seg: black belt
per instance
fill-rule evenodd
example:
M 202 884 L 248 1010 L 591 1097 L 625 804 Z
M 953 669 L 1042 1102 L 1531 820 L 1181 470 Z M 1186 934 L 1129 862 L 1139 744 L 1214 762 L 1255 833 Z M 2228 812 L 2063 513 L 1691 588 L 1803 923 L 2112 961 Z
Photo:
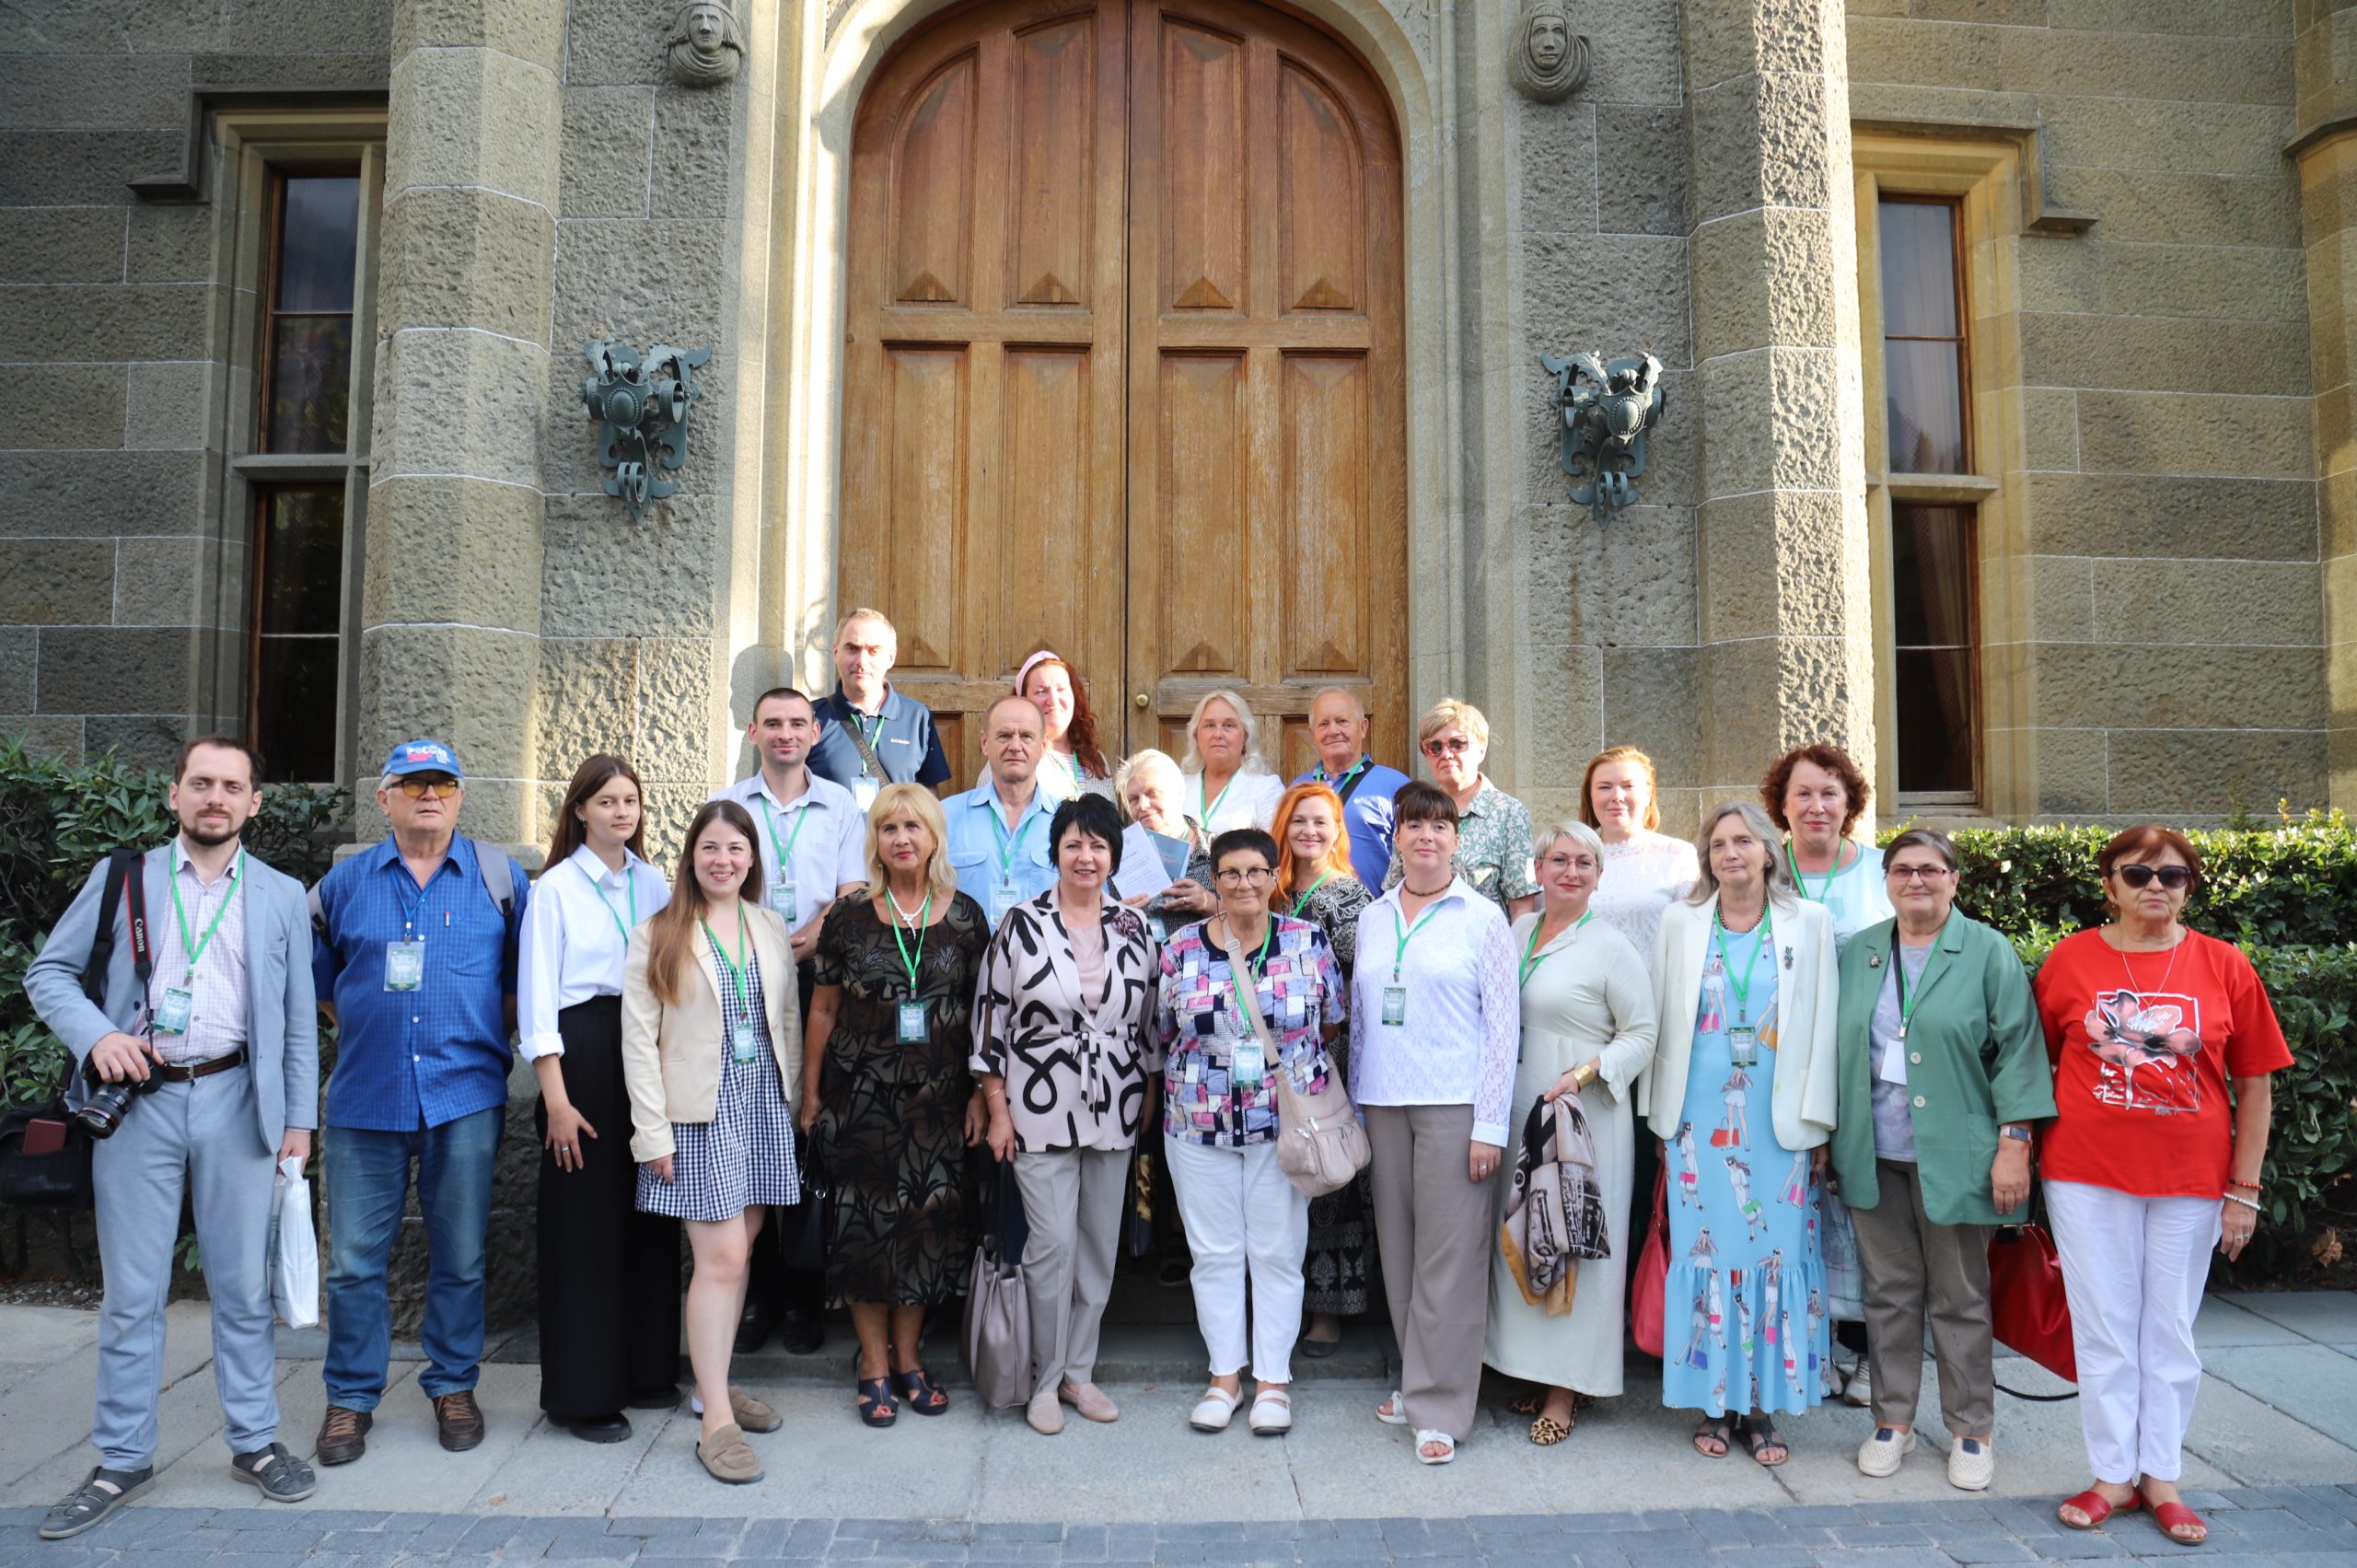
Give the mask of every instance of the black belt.
M 247 1060 L 247 1048 L 240 1047 L 231 1054 L 190 1065 L 158 1064 L 151 1069 L 151 1075 L 164 1082 L 183 1082 L 192 1081 L 243 1065 Z

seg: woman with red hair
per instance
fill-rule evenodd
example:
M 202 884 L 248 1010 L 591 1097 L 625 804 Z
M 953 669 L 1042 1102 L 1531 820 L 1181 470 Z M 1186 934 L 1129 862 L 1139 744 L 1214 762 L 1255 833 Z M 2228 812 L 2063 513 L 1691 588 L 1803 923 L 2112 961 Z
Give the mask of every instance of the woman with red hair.
M 1041 714 L 1046 746 L 1038 771 L 1039 781 L 1053 799 L 1068 799 L 1086 792 L 1115 801 L 1110 768 L 1098 742 L 1096 723 L 1084 681 L 1057 653 L 1044 648 L 1031 654 L 1018 668 L 1013 692 L 1034 703 Z

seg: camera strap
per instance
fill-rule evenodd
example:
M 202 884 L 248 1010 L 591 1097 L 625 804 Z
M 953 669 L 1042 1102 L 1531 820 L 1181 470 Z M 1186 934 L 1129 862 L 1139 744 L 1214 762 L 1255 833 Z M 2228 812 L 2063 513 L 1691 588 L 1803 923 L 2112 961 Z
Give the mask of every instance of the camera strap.
M 117 855 L 123 858 L 123 894 L 126 900 L 134 973 L 144 995 L 152 971 L 153 960 L 145 900 L 144 858 L 137 851 L 116 851 Z

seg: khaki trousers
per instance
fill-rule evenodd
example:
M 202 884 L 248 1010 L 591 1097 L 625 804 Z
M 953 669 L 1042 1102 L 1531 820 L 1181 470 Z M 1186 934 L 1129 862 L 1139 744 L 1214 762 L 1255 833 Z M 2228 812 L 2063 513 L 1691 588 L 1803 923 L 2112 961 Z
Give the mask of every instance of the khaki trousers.
M 1924 1327 L 1927 1315 L 1939 1368 L 1942 1413 L 1952 1436 L 1991 1436 L 1995 1398 L 1988 1254 L 1993 1225 L 1934 1224 L 1924 1212 L 1917 1166 L 1912 1162 L 1877 1160 L 1878 1203 L 1874 1209 L 1851 1208 L 1863 1271 L 1874 1413 L 1878 1425 L 1914 1426 L 1921 1394 Z
M 1082 1149 L 1042 1153 L 1016 1153 L 1015 1169 L 1028 1229 L 1022 1262 L 1029 1312 L 1035 1393 L 1052 1390 L 1062 1381 L 1083 1386 L 1092 1381 L 1103 1313 L 1109 1297 L 1132 1151 Z
M 1495 1245 L 1494 1178 L 1477 1185 L 1467 1175 L 1474 1112 L 1470 1105 L 1363 1108 L 1372 1153 L 1371 1174 L 1378 1248 L 1390 1316 L 1402 1363 L 1399 1387 L 1411 1430 L 1436 1430 L 1463 1442 L 1472 1429 L 1485 1342 L 1491 1255 Z

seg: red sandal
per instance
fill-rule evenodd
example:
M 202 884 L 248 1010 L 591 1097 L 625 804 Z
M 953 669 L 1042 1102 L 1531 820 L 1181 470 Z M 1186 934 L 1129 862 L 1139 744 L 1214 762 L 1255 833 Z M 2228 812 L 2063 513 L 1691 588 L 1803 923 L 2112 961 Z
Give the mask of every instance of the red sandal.
M 2096 1529 L 2116 1512 L 2133 1512 L 2142 1504 L 2142 1492 L 2132 1492 L 2129 1499 L 2114 1504 L 2091 1488 L 2066 1500 L 2058 1506 L 2057 1518 L 2068 1527 L 2078 1529 Z M 2061 1515 L 2061 1508 L 2074 1508 L 2086 1516 L 2086 1524 L 2077 1524 Z
M 2207 1523 L 2180 1501 L 2154 1502 L 2143 1497 L 2140 1488 L 2138 1497 L 2150 1508 L 2155 1524 L 2168 1539 L 2179 1545 L 2193 1546 L 2203 1544 L 2207 1539 Z M 2177 1533 L 2187 1528 L 2198 1530 L 2200 1534 L 2189 1539 Z

